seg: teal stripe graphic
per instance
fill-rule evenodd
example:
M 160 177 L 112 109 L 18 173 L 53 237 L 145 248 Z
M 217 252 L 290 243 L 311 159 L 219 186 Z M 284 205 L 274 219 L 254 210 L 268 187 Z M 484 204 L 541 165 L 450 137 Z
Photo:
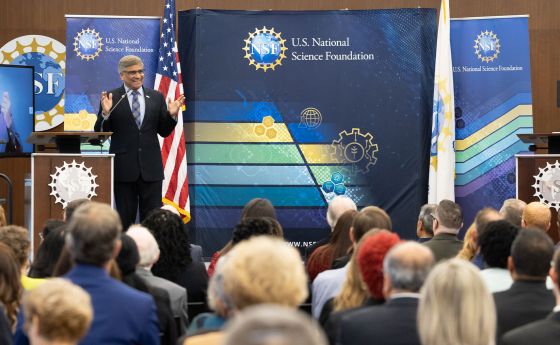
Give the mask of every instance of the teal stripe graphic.
M 195 176 L 195 170 L 197 175 L 196 182 L 199 185 L 247 185 L 251 186 L 266 185 L 315 185 L 313 180 L 305 166 L 264 166 L 260 165 L 256 166 L 224 165 L 198 165 L 189 167 L 188 172 L 189 176 Z
M 243 206 L 249 201 L 254 198 L 265 197 L 269 199 L 273 205 L 277 207 L 288 206 L 302 207 L 319 206 L 326 206 L 326 205 L 318 189 L 314 186 L 298 187 L 263 187 L 241 186 L 237 187 L 215 186 L 204 186 L 196 185 L 190 187 L 189 192 L 193 199 L 195 206 Z
M 304 162 L 296 146 L 292 144 L 285 145 L 271 144 L 216 144 L 212 143 L 202 144 L 199 143 L 187 145 L 187 157 L 189 157 L 189 164 L 265 164 L 303 164 Z

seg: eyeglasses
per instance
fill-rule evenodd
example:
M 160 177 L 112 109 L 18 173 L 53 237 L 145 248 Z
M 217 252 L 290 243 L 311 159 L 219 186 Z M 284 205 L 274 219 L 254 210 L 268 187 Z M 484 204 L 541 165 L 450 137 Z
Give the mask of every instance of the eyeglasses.
M 142 69 L 138 70 L 130 71 L 124 71 L 122 72 L 129 76 L 133 76 L 137 74 L 139 75 L 143 75 L 144 74 L 144 70 Z

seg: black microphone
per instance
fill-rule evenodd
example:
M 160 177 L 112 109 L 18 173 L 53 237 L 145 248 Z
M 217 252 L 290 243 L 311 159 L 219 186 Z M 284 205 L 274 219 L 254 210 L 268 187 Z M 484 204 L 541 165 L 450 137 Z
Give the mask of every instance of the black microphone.
M 125 92 L 117 102 L 116 104 L 112 106 L 112 107 L 106 116 L 103 115 L 103 111 L 102 114 L 102 119 L 103 117 L 100 127 L 100 129 L 103 130 L 103 125 L 104 123 L 109 117 L 114 110 L 127 95 L 133 89 L 129 89 L 129 90 Z

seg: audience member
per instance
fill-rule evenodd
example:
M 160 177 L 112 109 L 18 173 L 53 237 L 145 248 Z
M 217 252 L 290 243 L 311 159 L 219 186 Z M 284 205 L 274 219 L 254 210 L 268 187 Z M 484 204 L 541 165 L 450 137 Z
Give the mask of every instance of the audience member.
M 200 262 L 204 263 L 203 252 L 202 247 L 198 245 L 191 243 L 190 246 L 190 250 L 192 261 L 196 262 Z M 162 209 L 167 210 L 171 212 L 180 217 L 182 217 L 180 212 L 173 206 L 168 204 L 164 204 L 161 208 Z M 188 227 L 187 229 L 185 225 L 185 230 L 188 234 Z
M 469 245 L 474 247 L 475 252 L 475 256 L 468 260 L 474 264 L 480 269 L 485 269 L 484 262 L 479 252 L 479 248 L 478 239 L 485 230 L 488 223 L 499 220 L 503 219 L 503 216 L 496 210 L 492 208 L 487 207 L 482 209 L 476 214 L 474 222 L 475 227 L 475 231 L 469 239 L 473 243 Z M 468 240 L 465 238 L 465 242 Z
M 476 231 L 476 224 L 473 222 L 470 227 L 466 230 L 465 235 L 463 241 L 463 247 L 456 256 L 457 258 L 462 259 L 468 261 L 472 261 L 476 259 L 478 248 Z
M 383 264 L 383 293 L 386 304 L 368 307 L 349 312 L 342 316 L 339 321 L 339 334 L 335 344 L 348 345 L 370 344 L 372 338 L 377 339 L 376 344 L 421 344 L 418 337 L 416 317 L 418 306 L 420 289 L 433 265 L 434 261 L 432 252 L 426 247 L 414 242 L 405 242 L 392 247 L 385 257 Z
M 66 228 L 66 224 L 64 224 L 50 231 L 48 235 L 44 238 L 42 243 L 40 244 L 29 272 L 29 277 L 36 278 L 48 278 L 53 277 L 54 270 L 65 244 L 65 238 L 67 233 Z
M 136 268 L 141 259 L 135 242 L 131 237 L 126 234 L 121 234 L 121 249 L 115 261 L 116 261 L 121 274 L 121 281 L 127 285 L 137 290 L 150 294 L 153 298 L 156 305 L 156 309 L 159 325 L 161 344 L 176 344 L 178 336 L 178 325 L 175 320 L 171 308 L 171 303 L 169 294 L 163 289 L 155 287 L 149 287 L 146 283 L 136 272 Z
M 1 303 L 0 306 L 0 344 L 8 345 L 12 345 L 12 331 L 10 327 L 9 322 L 6 316 L 6 312 L 4 307 Z
M 546 288 L 545 282 L 553 255 L 553 243 L 544 231 L 533 229 L 526 229 L 519 232 L 511 247 L 511 255 L 508 259 L 508 267 L 514 281 L 510 289 L 494 294 L 497 313 L 498 328 L 497 339 L 499 344 L 503 334 L 513 329 L 534 321 L 541 319 L 547 316 L 555 306 L 555 300 L 551 291 Z
M 478 240 L 480 249 L 480 253 L 485 264 L 485 268 L 480 272 L 483 280 L 487 285 L 491 293 L 502 291 L 509 289 L 513 282 L 511 275 L 507 268 L 508 257 L 510 256 L 511 246 L 517 235 L 519 230 L 516 226 L 505 220 L 499 220 L 490 223 L 486 226 L 485 230 L 480 236 Z
M 250 200 L 244 207 L 240 219 L 242 220 L 246 218 L 264 218 L 262 217 L 271 218 L 276 220 L 276 213 L 274 207 L 268 199 L 258 198 Z M 215 267 L 220 257 L 224 256 L 231 250 L 233 245 L 231 239 L 223 248 L 213 254 L 211 258 L 211 261 L 208 267 L 208 275 L 211 277 L 214 273 Z
M 433 220 L 434 214 L 437 204 L 425 204 L 420 208 L 420 212 L 418 218 L 416 229 L 417 238 L 420 243 L 426 242 L 434 236 L 433 227 Z
M 524 210 L 527 205 L 524 201 L 517 199 L 514 198 L 510 199 L 506 199 L 503 204 L 499 212 L 504 218 L 506 220 L 510 222 L 519 228 L 523 227 L 521 223 L 522 215 Z
M 71 201 L 67 203 L 66 207 L 64 210 L 63 216 L 63 220 L 68 223 L 71 221 L 74 211 L 80 206 L 86 203 L 90 202 L 90 200 L 86 198 L 80 198 Z
M 419 336 L 422 345 L 448 345 L 452 344 L 489 345 L 494 344 L 496 329 L 496 315 L 491 295 L 480 277 L 478 270 L 473 264 L 461 259 L 450 259 L 442 262 L 435 266 L 429 275 L 421 290 L 417 319 Z
M 224 339 L 223 345 L 327 345 L 326 340 L 322 331 L 308 316 L 297 310 L 290 308 L 273 305 L 261 305 L 248 308 L 242 312 L 228 325 Z
M 531 202 L 524 209 L 521 222 L 523 228 L 534 228 L 542 230 L 546 232 L 550 229 L 551 225 L 551 212 L 549 206 L 546 205 L 540 202 Z
M 463 246 L 463 242 L 456 237 L 463 224 L 462 212 L 460 206 L 452 201 L 448 200 L 442 200 L 438 205 L 435 211 L 434 218 L 434 223 L 433 227 L 435 236 L 429 241 L 424 243 L 427 247 L 431 249 L 437 263 L 438 261 L 456 256 Z
M 199 262 L 193 262 L 190 253 L 190 247 L 188 235 L 183 229 L 183 223 L 180 217 L 169 211 L 158 209 L 154 209 L 142 223 L 143 226 L 150 230 L 156 240 L 160 250 L 160 255 L 159 260 L 152 266 L 152 273 L 155 275 L 173 282 L 183 287 L 187 290 L 188 298 L 188 302 L 201 302 L 206 303 L 206 292 L 208 281 L 208 276 L 206 270 L 205 265 Z
M 321 246 L 325 245 L 330 242 L 331 235 L 340 216 L 347 211 L 352 210 L 357 211 L 357 207 L 353 200 L 346 196 L 335 196 L 328 204 L 326 215 L 326 220 L 329 226 L 330 230 L 329 234 L 325 237 L 316 242 L 305 249 L 305 259 L 309 258 L 314 251 Z
M 158 261 L 160 254 L 160 250 L 156 240 L 149 230 L 142 226 L 134 225 L 127 231 L 127 235 L 131 237 L 135 242 L 137 246 L 139 254 L 139 262 L 137 266 L 136 273 L 149 287 L 156 287 L 167 292 L 171 302 L 170 307 L 173 313 L 174 318 L 179 321 L 179 326 L 178 330 L 179 334 L 183 334 L 186 330 L 188 323 L 188 316 L 187 293 L 185 288 L 173 282 L 152 274 L 151 270 L 154 264 Z
M 9 226 L 0 227 L 0 242 L 8 245 L 15 255 L 20 270 L 21 284 L 25 290 L 33 289 L 43 283 L 45 279 L 31 278 L 26 275 L 29 266 L 30 242 L 28 235 L 28 231 L 22 227 L 14 225 L 7 225 Z
M 32 345 L 65 344 L 71 345 L 76 344 L 84 337 L 90 326 L 93 317 L 93 313 L 90 296 L 81 288 L 63 279 L 53 279 L 26 294 L 23 300 L 23 305 L 25 316 L 25 328 Z
M 76 209 L 68 226 L 67 244 L 71 258 L 76 264 L 66 276 L 70 281 L 86 290 L 90 296 L 94 310 L 94 318 L 90 330 L 81 343 L 82 345 L 115 343 L 124 344 L 159 344 L 160 341 L 156 308 L 152 297 L 144 293 L 135 290 L 109 277 L 108 271 L 111 259 L 116 257 L 121 247 L 120 235 L 122 230 L 122 226 L 118 214 L 108 205 L 95 202 L 88 202 Z
M 63 221 L 58 219 L 47 219 L 39 235 L 41 239 L 41 241 L 44 241 L 49 234 L 55 229 L 66 224 L 67 223 Z
M 303 302 L 308 295 L 307 278 L 302 261 L 298 251 L 282 240 L 267 236 L 257 236 L 236 245 L 228 255 L 226 260 L 222 262 L 223 282 L 225 299 L 230 306 L 232 311 L 241 311 L 253 305 L 270 303 L 295 308 Z M 220 344 L 223 337 L 223 332 L 214 332 L 187 338 L 185 345 L 198 344 Z
M 400 241 L 399 236 L 386 230 L 380 230 L 369 236 L 363 240 L 356 255 L 356 259 L 361 278 L 367 287 L 369 298 L 366 303 L 359 305 L 353 305 L 349 308 L 339 309 L 337 304 L 337 300 L 334 301 L 334 309 L 335 313 L 331 314 L 325 327 L 330 343 L 334 344 L 335 340 L 338 339 L 340 328 L 340 319 L 352 311 L 361 308 L 368 306 L 381 304 L 384 302 L 383 287 L 383 260 L 388 251 Z M 323 311 L 321 317 L 324 318 Z
M 318 274 L 326 270 L 330 269 L 333 263 L 334 259 L 347 255 L 352 245 L 352 242 L 350 238 L 350 231 L 353 220 L 355 216 L 358 212 L 354 210 L 350 210 L 341 214 L 332 232 L 331 237 L 328 243 L 316 249 L 311 255 L 307 261 L 307 270 L 310 280 L 313 281 Z
M 367 291 L 361 279 L 354 279 L 354 277 L 359 277 L 359 274 L 356 263 L 348 264 L 348 260 L 352 260 L 358 243 L 361 240 L 365 233 L 374 228 L 381 229 L 386 229 L 391 227 L 391 220 L 385 211 L 377 207 L 366 207 L 354 217 L 350 232 L 350 239 L 353 244 L 351 252 L 348 257 L 352 259 L 342 260 L 332 265 L 343 265 L 339 268 L 325 271 L 319 274 L 313 282 L 312 289 L 312 314 L 314 318 L 319 319 L 324 305 L 330 300 L 340 293 L 335 306 L 331 300 L 328 310 L 325 314 L 327 318 L 333 308 L 337 311 L 354 307 L 363 304 L 367 296 Z
M 551 269 L 549 273 L 554 283 L 554 293 L 556 300 L 556 305 L 551 313 L 544 319 L 530 323 L 524 326 L 512 330 L 503 335 L 503 345 L 524 345 L 528 344 L 551 345 L 557 344 L 560 337 L 560 251 L 556 251 Z
M 11 248 L 5 244 L 0 242 L 0 306 L 2 306 L 4 310 L 0 310 L 1 314 L 6 317 L 10 328 L 12 331 L 15 329 L 16 319 L 18 313 L 21 295 L 23 290 L 20 281 L 20 276 L 21 272 L 17 263 L 17 260 Z

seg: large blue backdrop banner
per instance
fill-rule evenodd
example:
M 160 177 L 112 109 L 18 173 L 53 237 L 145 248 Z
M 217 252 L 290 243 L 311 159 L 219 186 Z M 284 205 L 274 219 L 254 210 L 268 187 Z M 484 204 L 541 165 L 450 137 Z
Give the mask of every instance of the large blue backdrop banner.
M 198 240 L 210 254 L 229 240 L 233 226 L 238 223 L 243 205 L 254 197 L 268 198 L 274 204 L 288 240 L 298 247 L 325 236 L 329 230 L 324 216 L 328 203 L 335 195 L 347 195 L 360 206 L 375 205 L 382 207 L 392 216 L 394 229 L 404 237 L 414 238 L 419 206 L 426 200 L 432 103 L 436 24 L 435 9 L 399 9 L 370 11 L 274 12 L 192 10 L 179 13 L 179 47 L 187 99 L 185 119 L 192 218 L 191 224 Z
M 160 17 L 67 16 L 67 24 L 66 47 L 67 51 L 66 64 L 67 64 L 65 106 L 65 113 L 82 113 L 82 118 L 87 114 L 97 114 L 101 92 L 112 89 L 122 84 L 117 69 L 119 59 L 126 55 L 136 55 L 143 59 L 145 72 L 144 85 L 148 87 L 153 87 L 157 64 L 160 28 Z
M 456 115 L 456 176 L 455 187 L 456 201 L 462 206 L 466 226 L 472 221 L 477 211 L 484 207 L 500 208 L 504 199 L 515 197 L 515 154 L 527 150 L 527 145 L 518 140 L 517 133 L 532 133 L 533 128 L 528 21 L 527 15 L 513 17 L 493 17 L 451 20 L 451 38 L 454 79 Z

